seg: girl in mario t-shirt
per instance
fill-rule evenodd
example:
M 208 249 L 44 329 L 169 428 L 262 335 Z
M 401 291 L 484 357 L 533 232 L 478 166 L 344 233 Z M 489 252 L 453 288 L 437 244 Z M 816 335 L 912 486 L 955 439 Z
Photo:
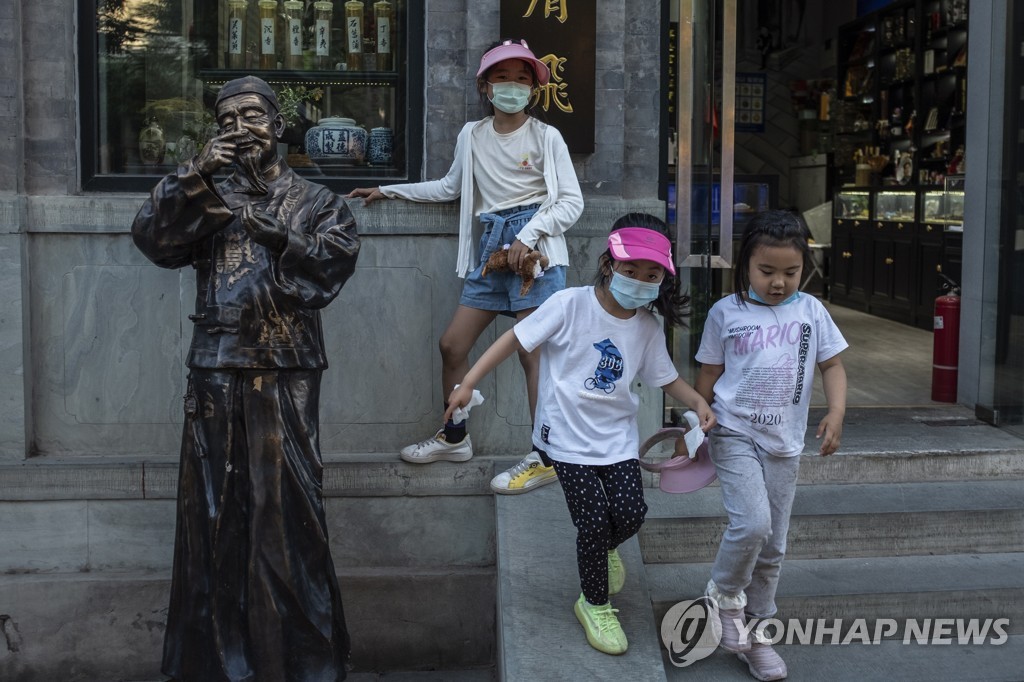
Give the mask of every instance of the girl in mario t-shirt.
M 757 680 L 778 680 L 787 677 L 786 664 L 767 642 L 746 621 L 773 617 L 776 612 L 775 598 L 804 442 L 815 366 L 821 371 L 828 410 L 817 429 L 821 456 L 833 454 L 839 447 L 846 407 L 846 373 L 838 354 L 848 345 L 821 302 L 798 291 L 802 273 L 810 256 L 806 227 L 788 211 L 767 211 L 753 217 L 742 240 L 734 276 L 736 293 L 715 303 L 709 313 L 696 359 L 702 364 L 694 387 L 710 403 L 719 423 L 709 434 L 709 450 L 715 465 L 729 519 L 712 570 L 706 593 L 717 602 L 722 626 L 721 647 L 739 654 Z M 754 631 L 753 643 L 746 635 Z

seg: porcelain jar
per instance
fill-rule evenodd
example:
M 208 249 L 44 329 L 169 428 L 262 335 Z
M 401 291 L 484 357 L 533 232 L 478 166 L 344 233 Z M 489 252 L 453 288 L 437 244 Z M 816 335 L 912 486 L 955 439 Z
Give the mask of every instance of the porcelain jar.
M 367 142 L 367 133 L 363 128 L 357 125 L 353 119 L 337 117 L 323 118 L 306 132 L 305 141 L 306 152 L 311 159 L 318 163 L 358 164 L 364 161 Z
M 393 133 L 391 128 L 383 127 L 378 127 L 371 130 L 369 136 L 367 155 L 368 162 L 375 165 L 391 165 L 393 156 Z
M 166 142 L 164 132 L 155 119 L 151 119 L 148 124 L 140 133 L 138 139 L 138 148 L 140 158 L 143 164 L 150 165 L 158 165 L 163 163 L 166 150 Z

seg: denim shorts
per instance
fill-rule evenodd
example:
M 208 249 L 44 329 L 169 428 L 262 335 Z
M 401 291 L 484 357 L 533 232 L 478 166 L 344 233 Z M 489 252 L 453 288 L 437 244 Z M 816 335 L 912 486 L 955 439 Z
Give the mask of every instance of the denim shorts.
M 485 228 L 479 244 L 480 258 L 479 265 L 466 276 L 459 304 L 472 308 L 510 314 L 535 308 L 556 292 L 565 288 L 566 280 L 566 266 L 553 266 L 544 271 L 543 276 L 536 278 L 525 296 L 519 295 L 523 279 L 517 274 L 506 271 L 489 271 L 486 276 L 481 276 L 481 270 L 492 252 L 514 242 L 519 232 L 529 221 L 539 208 L 539 203 L 528 206 L 515 207 L 492 214 L 481 214 L 480 218 Z

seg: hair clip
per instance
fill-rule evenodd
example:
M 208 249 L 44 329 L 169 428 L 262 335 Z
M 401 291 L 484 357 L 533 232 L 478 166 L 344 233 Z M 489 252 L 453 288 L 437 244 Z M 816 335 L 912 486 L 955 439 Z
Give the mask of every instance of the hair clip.
M 517 41 L 509 40 L 503 41 L 502 46 L 509 46 L 516 42 L 525 48 L 529 49 L 529 47 L 525 40 L 521 39 Z

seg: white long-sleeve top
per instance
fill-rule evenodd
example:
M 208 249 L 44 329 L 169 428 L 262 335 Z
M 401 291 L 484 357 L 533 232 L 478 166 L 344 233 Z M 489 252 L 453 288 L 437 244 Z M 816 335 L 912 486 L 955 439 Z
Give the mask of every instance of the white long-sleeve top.
M 582 192 L 566 145 L 559 131 L 554 127 L 532 119 L 533 124 L 543 127 L 543 173 L 547 196 L 534 216 L 519 232 L 518 239 L 532 249 L 538 250 L 549 258 L 549 265 L 569 266 L 568 251 L 564 234 L 579 218 L 583 209 Z M 422 202 L 450 201 L 461 197 L 459 216 L 459 244 L 456 273 L 461 279 L 476 266 L 479 257 L 477 246 L 480 230 L 476 230 L 475 184 L 472 170 L 474 162 L 487 162 L 474 156 L 473 131 L 481 126 L 492 126 L 493 116 L 478 121 L 467 123 L 458 135 L 452 166 L 444 177 L 437 180 L 385 186 L 380 188 L 384 196 Z

